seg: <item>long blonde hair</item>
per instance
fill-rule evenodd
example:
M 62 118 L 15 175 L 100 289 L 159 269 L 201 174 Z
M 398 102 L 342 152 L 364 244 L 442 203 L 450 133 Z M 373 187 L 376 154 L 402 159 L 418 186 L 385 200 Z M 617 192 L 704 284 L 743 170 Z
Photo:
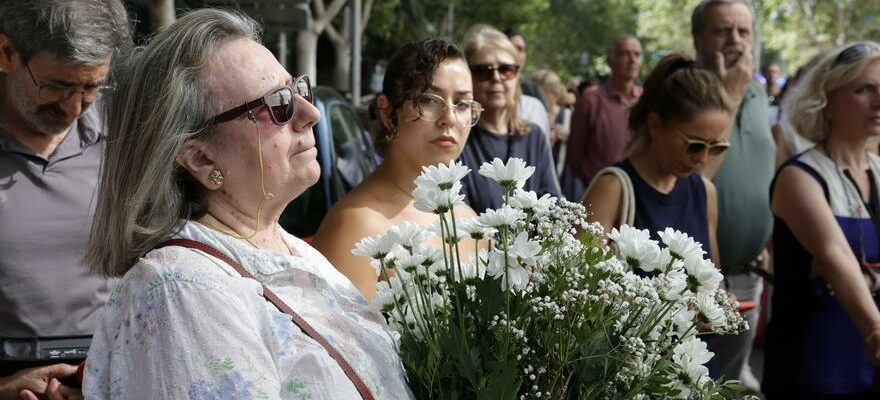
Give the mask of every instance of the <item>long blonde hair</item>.
M 811 67 L 803 79 L 799 81 L 790 97 L 783 101 L 783 107 L 797 133 L 814 142 L 824 141 L 828 134 L 828 120 L 825 115 L 824 110 L 828 104 L 828 94 L 833 91 L 852 82 L 859 77 L 870 64 L 880 59 L 880 43 L 869 42 L 858 42 L 838 47 L 824 53 L 815 66 Z M 863 46 L 865 53 L 860 58 L 849 60 L 839 60 L 841 54 L 857 46 Z
M 480 52 L 491 49 L 500 50 L 509 53 L 515 59 L 517 59 L 518 52 L 505 34 L 490 25 L 484 24 L 478 24 L 471 27 L 466 34 L 463 43 L 464 52 L 469 64 L 475 57 Z M 520 103 L 522 94 L 519 82 L 519 76 L 514 78 L 515 88 L 514 101 L 507 105 L 507 123 L 511 128 L 511 133 L 517 135 L 523 135 L 529 132 L 529 127 L 528 123 L 518 117 L 518 104 Z
M 179 227 L 181 219 L 196 218 L 205 212 L 206 206 L 202 189 L 175 159 L 185 141 L 197 135 L 208 136 L 211 118 L 215 112 L 204 77 L 207 62 L 224 43 L 243 38 L 258 41 L 260 29 L 255 22 L 243 14 L 211 9 L 202 9 L 189 13 L 162 31 L 145 47 L 137 48 L 114 61 L 110 75 L 116 89 L 107 105 L 107 142 L 98 193 L 96 210 L 85 261 L 91 268 L 108 276 L 119 276 L 128 271 L 138 258 L 166 239 Z

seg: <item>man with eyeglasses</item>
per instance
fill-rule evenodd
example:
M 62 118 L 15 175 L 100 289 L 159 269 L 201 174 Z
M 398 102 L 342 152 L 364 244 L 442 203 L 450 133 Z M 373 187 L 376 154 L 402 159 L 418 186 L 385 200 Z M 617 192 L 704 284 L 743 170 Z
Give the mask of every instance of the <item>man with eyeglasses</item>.
M 48 338 L 92 335 L 97 316 L 109 293 L 110 285 L 105 278 L 90 272 L 81 262 L 91 226 L 98 173 L 104 146 L 100 98 L 107 90 L 107 76 L 111 59 L 117 51 L 131 44 L 128 19 L 124 6 L 117 0 L 17 0 L 0 2 L 0 342 L 0 399 L 45 397 L 47 392 L 66 397 L 76 393 L 56 380 L 73 375 L 75 367 L 45 359 L 54 356 L 46 347 L 60 343 Z M 77 352 L 77 347 L 89 341 L 75 338 L 59 351 Z M 25 369 L 28 365 L 45 365 Z
M 768 102 L 766 94 L 760 84 L 754 79 L 753 48 L 754 8 L 749 0 L 704 0 L 693 10 L 691 30 L 698 62 L 704 67 L 717 73 L 721 78 L 733 103 L 738 106 L 729 136 L 730 148 L 723 156 L 711 158 L 701 172 L 716 184 L 719 210 L 717 232 L 721 269 L 724 274 L 727 289 L 741 301 L 758 302 L 762 289 L 762 279 L 754 272 L 766 267 L 768 257 L 765 249 L 773 228 L 773 218 L 770 208 L 770 184 L 774 174 L 775 146 L 768 122 Z M 755 308 L 743 313 L 751 328 L 740 335 L 717 337 L 710 345 L 716 367 L 712 372 L 730 379 L 740 379 L 749 390 L 758 392 L 758 383 L 752 374 L 748 362 L 755 335 L 759 311 Z

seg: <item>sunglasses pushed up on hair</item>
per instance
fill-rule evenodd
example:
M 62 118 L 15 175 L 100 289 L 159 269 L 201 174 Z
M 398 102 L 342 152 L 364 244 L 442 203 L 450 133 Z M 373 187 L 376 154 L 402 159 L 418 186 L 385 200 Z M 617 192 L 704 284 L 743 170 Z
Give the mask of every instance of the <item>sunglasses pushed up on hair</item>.
M 254 117 L 252 110 L 265 105 L 269 113 L 270 118 L 276 125 L 283 125 L 292 120 L 295 114 L 294 104 L 295 100 L 294 95 L 298 95 L 311 104 L 315 103 L 311 85 L 308 77 L 304 75 L 295 79 L 292 84 L 279 87 L 271 90 L 261 97 L 244 103 L 244 104 L 221 113 L 212 118 L 211 123 L 213 125 L 233 120 L 247 113 L 249 118 L 253 119 Z
M 501 64 L 497 65 L 485 64 L 471 64 L 469 67 L 471 71 L 473 79 L 479 82 L 487 81 L 493 79 L 495 72 L 497 71 L 501 80 L 504 81 L 510 80 L 516 76 L 519 70 L 520 66 L 516 64 Z

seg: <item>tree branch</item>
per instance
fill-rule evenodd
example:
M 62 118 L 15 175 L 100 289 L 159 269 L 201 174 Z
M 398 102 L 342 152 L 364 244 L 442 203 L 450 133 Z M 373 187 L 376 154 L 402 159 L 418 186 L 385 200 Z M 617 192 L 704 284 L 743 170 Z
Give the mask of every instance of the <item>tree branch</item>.
M 315 21 L 314 27 L 319 33 L 323 31 L 328 24 L 332 21 L 344 6 L 348 0 L 333 0 L 328 9 L 321 15 L 316 16 Z

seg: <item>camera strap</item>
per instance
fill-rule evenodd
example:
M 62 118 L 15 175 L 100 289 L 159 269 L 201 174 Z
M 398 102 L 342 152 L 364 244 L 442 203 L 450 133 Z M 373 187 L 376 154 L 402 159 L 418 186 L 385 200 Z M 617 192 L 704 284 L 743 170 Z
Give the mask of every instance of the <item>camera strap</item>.
M 281 311 L 289 315 L 297 326 L 308 336 L 320 344 L 337 363 L 354 385 L 364 400 L 374 400 L 373 396 L 360 376 L 337 350 L 319 333 L 306 321 L 273 292 L 261 282 L 264 297 L 271 302 Z M 198 241 L 187 239 L 172 239 L 159 244 L 156 248 L 175 246 L 190 248 L 202 251 L 227 263 L 243 277 L 259 281 L 249 272 L 234 260 L 213 247 Z

